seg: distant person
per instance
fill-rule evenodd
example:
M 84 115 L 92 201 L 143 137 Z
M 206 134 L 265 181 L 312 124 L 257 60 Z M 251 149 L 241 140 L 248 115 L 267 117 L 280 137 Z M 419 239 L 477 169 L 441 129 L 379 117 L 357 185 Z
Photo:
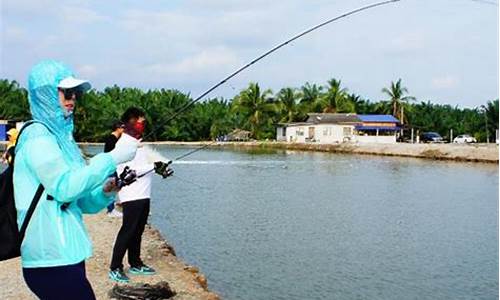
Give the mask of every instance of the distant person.
M 105 153 L 109 152 L 115 148 L 116 143 L 121 136 L 124 131 L 124 124 L 120 121 L 118 121 L 113 123 L 112 128 L 112 132 L 105 139 L 104 151 Z M 108 205 L 107 210 L 107 215 L 111 217 L 122 217 L 122 213 L 115 209 L 115 203 L 116 199 Z M 116 173 L 115 171 L 114 176 L 116 177 Z
M 153 163 L 149 162 L 147 151 L 143 147 L 138 149 L 134 159 L 128 163 L 119 165 L 117 172 L 120 174 L 127 166 L 131 169 L 136 171 L 138 175 L 144 175 L 131 184 L 122 188 L 119 193 L 119 197 L 123 210 L 123 220 L 114 245 L 111 264 L 110 265 L 109 278 L 118 282 L 128 282 L 129 278 L 124 272 L 123 266 L 122 262 L 126 252 L 128 253 L 129 273 L 136 275 L 151 275 L 157 272 L 151 267 L 146 265 L 141 259 L 141 241 L 150 210 L 151 184 L 153 170 L 165 178 L 168 171 L 167 164 L 163 162 L 159 161 Z M 137 143 L 142 138 L 146 124 L 145 115 L 143 111 L 139 108 L 131 107 L 125 111 L 121 119 L 125 126 L 125 131 L 116 144 L 117 148 L 122 144 Z
M 8 143 L 7 142 L 6 150 L 2 156 L 2 161 L 7 164 L 10 165 L 12 164 L 12 159 L 14 155 L 16 141 L 19 133 L 17 129 L 13 128 L 11 128 L 11 129 L 7 131 Z
M 137 140 L 122 144 L 109 153 L 102 153 L 95 156 L 86 163 L 73 136 L 74 109 L 85 91 L 91 89 L 89 82 L 75 78 L 72 71 L 65 65 L 57 61 L 45 60 L 34 66 L 30 73 L 28 80 L 29 103 L 32 116 L 36 122 L 26 128 L 21 136 L 15 150 L 14 175 L 13 179 L 15 204 L 17 212 L 17 223 L 22 224 L 36 191 L 43 187 L 43 193 L 29 223 L 20 249 L 23 276 L 28 287 L 37 297 L 43 300 L 64 299 L 91 300 L 96 298 L 86 275 L 85 260 L 92 255 L 92 246 L 83 221 L 82 213 L 96 213 L 105 208 L 113 198 L 116 188 L 115 180 L 108 177 L 116 171 L 116 166 L 133 158 L 138 146 Z

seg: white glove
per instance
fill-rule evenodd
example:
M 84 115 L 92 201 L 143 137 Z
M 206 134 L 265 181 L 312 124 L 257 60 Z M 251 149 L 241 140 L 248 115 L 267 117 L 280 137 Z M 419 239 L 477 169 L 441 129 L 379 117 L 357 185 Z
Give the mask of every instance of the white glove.
M 109 153 L 112 157 L 116 165 L 122 164 L 131 160 L 135 157 L 136 152 L 140 142 L 134 138 L 126 139 L 121 138 L 116 144 L 115 148 L 111 151 Z

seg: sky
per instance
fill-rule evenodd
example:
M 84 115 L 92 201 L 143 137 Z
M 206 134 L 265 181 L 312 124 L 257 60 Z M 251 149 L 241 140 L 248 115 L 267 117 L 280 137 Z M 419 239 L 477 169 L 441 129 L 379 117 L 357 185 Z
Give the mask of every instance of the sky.
M 98 91 L 115 84 L 124 87 L 176 89 L 197 96 L 241 66 L 293 35 L 335 16 L 377 1 L 371 0 L 289 0 L 285 1 L 187 0 L 108 1 L 94 0 L 2 0 L 0 5 L 0 78 L 16 80 L 26 87 L 27 77 L 32 66 L 42 59 L 51 58 L 65 62 L 73 68 L 77 76 L 89 80 Z M 401 77 L 403 84 L 417 100 L 463 107 L 476 107 L 499 97 L 499 61 L 498 0 L 402 0 L 395 3 L 365 11 L 319 29 L 270 55 L 213 92 L 208 96 L 231 98 L 253 81 L 276 92 L 282 87 L 299 87 L 308 82 L 323 85 L 331 78 L 338 78 L 348 90 L 372 101 L 388 99 L 380 90 Z

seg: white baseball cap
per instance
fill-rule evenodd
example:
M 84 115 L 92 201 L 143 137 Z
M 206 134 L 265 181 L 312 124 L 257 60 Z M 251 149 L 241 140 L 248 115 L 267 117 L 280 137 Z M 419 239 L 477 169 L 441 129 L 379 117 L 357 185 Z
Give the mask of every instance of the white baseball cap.
M 68 89 L 78 87 L 82 87 L 80 88 L 84 91 L 88 91 L 90 88 L 91 90 L 91 85 L 88 80 L 77 79 L 71 76 L 60 81 L 60 82 L 57 87 L 63 89 Z

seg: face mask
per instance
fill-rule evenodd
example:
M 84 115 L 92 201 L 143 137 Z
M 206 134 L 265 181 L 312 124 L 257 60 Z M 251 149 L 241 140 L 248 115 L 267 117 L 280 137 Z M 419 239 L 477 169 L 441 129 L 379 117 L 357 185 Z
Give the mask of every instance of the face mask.
M 144 132 L 145 128 L 145 121 L 140 121 L 142 122 L 137 122 L 135 123 L 131 126 L 127 128 L 128 133 L 138 139 L 141 138 Z
M 145 129 L 145 122 L 143 121 L 139 122 L 137 122 L 134 124 L 134 128 L 136 132 L 142 135 Z

